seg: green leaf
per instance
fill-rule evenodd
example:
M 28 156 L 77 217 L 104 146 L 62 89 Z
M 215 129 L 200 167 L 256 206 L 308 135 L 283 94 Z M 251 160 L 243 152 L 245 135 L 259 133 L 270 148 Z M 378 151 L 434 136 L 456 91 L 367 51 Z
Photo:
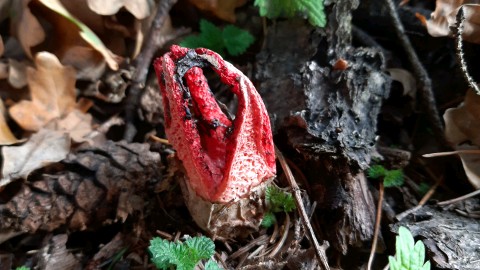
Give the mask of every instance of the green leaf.
M 30 270 L 30 268 L 25 266 L 20 266 L 22 267 L 18 267 L 14 270 Z
M 225 48 L 230 55 L 235 56 L 239 55 L 245 52 L 248 47 L 254 42 L 254 37 L 248 32 L 232 25 L 226 26 L 223 30 L 206 20 L 202 19 L 200 22 L 200 34 L 195 36 L 187 36 L 179 45 L 190 48 L 204 47 L 223 55 Z
M 367 174 L 369 178 L 376 179 L 378 179 L 385 176 L 387 171 L 384 166 L 380 165 L 373 165 L 367 170 Z
M 260 15 L 272 19 L 276 18 L 281 17 L 291 18 L 297 15 L 306 16 L 311 24 L 314 26 L 324 27 L 326 24 L 326 16 L 324 11 L 324 7 L 323 0 L 255 0 L 254 5 L 259 7 L 259 11 Z
M 295 209 L 296 209 L 295 203 L 292 194 L 288 192 L 285 192 L 279 188 L 275 186 L 269 186 L 266 190 L 265 195 L 265 199 L 270 209 L 270 211 L 275 212 L 289 212 Z
M 262 225 L 264 228 L 268 228 L 275 224 L 277 221 L 274 213 L 270 212 L 265 213 L 265 214 L 261 223 L 261 227 Z
M 151 259 L 152 261 L 158 269 L 166 269 L 171 265 L 170 261 L 173 253 L 173 244 L 166 240 L 162 239 L 158 237 L 154 237 L 150 242 L 149 250 L 151 254 Z
M 223 41 L 225 45 L 226 49 L 229 54 L 233 56 L 237 56 L 244 53 L 250 45 L 252 45 L 255 39 L 249 32 L 241 29 L 232 25 L 227 25 L 223 30 Z
M 403 173 L 402 170 L 387 170 L 384 177 L 384 186 L 387 187 L 399 186 L 403 185 L 404 181 Z
M 408 229 L 404 227 L 399 227 L 399 234 L 396 238 L 396 257 L 389 256 L 389 261 L 390 269 L 395 270 L 430 270 L 430 262 L 428 261 L 424 264 L 425 256 L 425 248 L 423 242 L 419 241 L 415 243 L 413 237 Z
M 205 270 L 221 270 L 221 268 L 219 266 L 214 260 L 211 259 L 207 261 L 205 265 Z
M 184 243 L 175 243 L 156 237 L 150 241 L 149 252 L 150 250 L 152 261 L 158 269 L 168 269 L 172 266 L 176 266 L 176 270 L 193 270 L 201 259 L 208 259 L 214 254 L 215 246 L 212 240 L 206 237 L 202 236 L 200 237 L 195 237 L 187 239 Z
M 207 259 L 214 255 L 215 249 L 215 245 L 213 241 L 209 238 L 204 236 L 199 236 L 201 237 L 197 237 L 191 238 L 185 241 L 185 243 L 188 247 L 190 250 L 190 255 L 195 258 L 196 258 L 197 261 L 201 259 Z

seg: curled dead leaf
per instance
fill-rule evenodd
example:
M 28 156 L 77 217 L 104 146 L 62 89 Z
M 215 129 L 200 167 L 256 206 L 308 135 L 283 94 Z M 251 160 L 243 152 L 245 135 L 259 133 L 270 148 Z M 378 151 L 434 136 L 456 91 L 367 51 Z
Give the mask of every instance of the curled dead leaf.
M 435 10 L 431 15 L 430 20 L 426 20 L 426 23 L 427 29 L 430 35 L 437 37 L 444 36 L 453 36 L 452 27 L 454 27 L 456 23 L 456 16 L 460 8 L 463 7 L 466 20 L 464 24 L 463 39 L 467 41 L 480 44 L 480 1 L 476 0 L 437 0 Z M 421 21 L 425 21 L 425 20 L 420 16 Z
M 25 130 L 38 131 L 53 119 L 61 117 L 72 111 L 75 106 L 75 71 L 72 67 L 68 67 L 62 65 L 55 55 L 47 52 L 41 52 L 36 55 L 35 60 L 36 68 L 27 68 L 27 79 L 31 94 L 31 101 L 23 100 L 16 104 L 10 107 L 9 112 L 13 119 Z
M 445 125 L 445 135 L 447 140 L 451 142 L 456 150 L 476 150 L 480 149 L 480 96 L 476 95 L 473 91 L 467 91 L 464 103 L 456 108 L 452 108 L 447 110 L 444 115 Z M 466 174 L 471 184 L 478 189 L 480 188 L 480 155 L 476 154 L 459 154 Z
M 149 16 L 154 5 L 153 0 L 112 0 L 108 1 L 98 0 L 87 0 L 89 8 L 98 14 L 103 15 L 111 15 L 116 14 L 123 6 L 132 14 L 138 19 L 143 19 Z
M 68 135 L 62 132 L 43 129 L 31 137 L 26 143 L 20 146 L 6 146 L 2 148 L 3 163 L 2 172 L 2 178 L 0 181 L 0 189 L 16 179 L 25 178 L 33 171 L 43 167 L 51 163 L 58 162 L 66 157 L 70 150 L 70 139 Z
M 19 140 L 14 136 L 6 122 L 5 115 L 6 111 L 2 100 L 0 98 L 0 145 L 8 145 L 13 144 L 19 142 Z

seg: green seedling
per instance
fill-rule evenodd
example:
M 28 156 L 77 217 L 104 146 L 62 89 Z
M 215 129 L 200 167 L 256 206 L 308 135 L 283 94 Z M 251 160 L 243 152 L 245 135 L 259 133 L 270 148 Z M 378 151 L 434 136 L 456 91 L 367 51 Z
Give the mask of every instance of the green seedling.
M 192 35 L 185 38 L 180 44 L 182 47 L 193 48 L 201 47 L 210 49 L 222 55 L 225 55 L 225 49 L 231 56 L 237 56 L 243 54 L 254 41 L 254 37 L 247 31 L 231 25 L 227 25 L 222 29 L 216 26 L 212 23 L 203 19 L 200 22 L 200 35 Z
M 175 266 L 177 270 L 193 270 L 200 261 L 204 259 L 209 259 L 205 265 L 205 270 L 215 270 L 220 269 L 216 262 L 211 258 L 215 251 L 215 246 L 213 242 L 210 238 L 203 236 L 186 239 L 183 243 L 179 242 L 172 242 L 158 237 L 151 239 L 149 249 L 152 261 L 158 269 L 171 269 Z
M 399 234 L 396 238 L 396 253 L 395 257 L 389 255 L 389 264 L 391 270 L 430 270 L 430 262 L 428 261 L 424 263 L 425 259 L 425 248 L 423 242 L 421 241 L 414 242 L 414 239 L 411 233 L 408 229 L 404 227 L 399 227 Z
M 323 0 L 255 0 L 254 5 L 259 7 L 259 11 L 260 15 L 272 19 L 278 18 L 280 17 L 291 18 L 299 15 L 307 18 L 311 25 L 321 27 L 325 27 L 326 23 L 326 16 L 324 10 L 324 5 Z
M 267 188 L 265 192 L 265 199 L 268 209 L 268 210 L 265 214 L 261 224 L 263 227 L 267 228 L 271 226 L 276 223 L 276 218 L 275 213 L 282 212 L 287 213 L 293 211 L 296 207 L 292 194 L 284 191 L 277 187 L 272 185 Z
M 383 178 L 383 183 L 385 187 L 397 187 L 403 185 L 404 182 L 403 171 L 399 169 L 395 170 L 387 170 L 384 166 L 380 165 L 372 165 L 367 171 L 368 178 L 377 179 Z

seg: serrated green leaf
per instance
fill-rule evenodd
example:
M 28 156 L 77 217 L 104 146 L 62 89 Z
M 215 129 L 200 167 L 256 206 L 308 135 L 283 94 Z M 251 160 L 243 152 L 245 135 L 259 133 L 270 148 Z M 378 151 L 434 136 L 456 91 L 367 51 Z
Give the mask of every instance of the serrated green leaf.
M 185 243 L 190 250 L 190 256 L 196 259 L 197 261 L 201 259 L 207 259 L 211 257 L 214 253 L 215 251 L 215 245 L 213 241 L 209 238 L 204 236 L 199 236 L 201 237 L 197 237 L 191 238 L 185 241 Z
M 324 27 L 326 24 L 326 16 L 324 11 L 324 7 L 323 0 L 255 0 L 254 5 L 259 8 L 259 14 L 268 18 L 272 19 L 280 17 L 284 17 L 289 18 L 293 17 L 299 14 L 304 15 L 308 18 L 309 22 L 314 26 Z
M 156 237 L 150 241 L 149 251 L 151 252 L 152 261 L 156 266 L 157 268 L 161 269 L 165 269 L 169 267 L 170 265 L 171 254 L 172 254 L 171 244 L 169 241 Z
M 224 28 L 222 33 L 223 35 L 223 42 L 225 46 L 228 53 L 233 56 L 237 56 L 244 53 L 247 49 L 255 40 L 253 36 L 247 31 L 241 29 L 232 25 L 229 25 Z
M 369 178 L 376 179 L 380 178 L 385 176 L 387 170 L 386 170 L 384 166 L 380 165 L 373 165 L 367 170 L 367 174 Z
M 411 263 L 412 267 L 419 269 L 423 266 L 425 259 L 425 248 L 423 242 L 419 241 L 418 240 L 415 244 L 413 251 L 411 255 Z
M 210 49 L 219 53 L 222 51 L 225 46 L 222 35 L 222 30 L 209 21 L 202 19 L 200 22 L 200 28 L 202 41 L 204 45 L 201 47 L 205 47 Z
M 425 248 L 423 242 L 419 241 L 415 243 L 413 237 L 408 229 L 404 227 L 399 227 L 399 234 L 396 238 L 396 256 L 394 257 L 390 256 L 389 259 L 390 269 L 395 270 L 430 270 L 430 263 L 428 260 L 424 265 L 425 255 Z
M 400 264 L 396 261 L 395 257 L 391 256 L 390 255 L 388 259 L 389 261 L 389 266 L 390 270 L 400 270 L 401 268 Z
M 291 193 L 282 190 L 275 186 L 269 186 L 266 190 L 265 195 L 265 199 L 269 207 L 271 212 L 288 212 L 293 211 L 296 207 L 295 202 Z
M 276 219 L 275 214 L 271 212 L 266 212 L 261 223 L 261 226 L 265 227 L 263 228 L 268 228 L 275 224 L 277 222 Z
M 205 270 L 221 270 L 221 268 L 219 266 L 214 260 L 211 259 L 207 261 L 205 265 Z
M 387 170 L 384 177 L 384 186 L 387 187 L 399 186 L 403 185 L 404 181 L 403 173 L 402 170 Z

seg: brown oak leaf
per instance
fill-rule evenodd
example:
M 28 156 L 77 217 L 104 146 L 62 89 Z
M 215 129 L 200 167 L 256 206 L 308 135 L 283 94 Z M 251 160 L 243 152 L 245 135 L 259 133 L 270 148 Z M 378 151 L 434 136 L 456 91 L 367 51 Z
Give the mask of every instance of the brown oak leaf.
M 87 0 L 88 5 L 90 9 L 98 14 L 103 15 L 113 15 L 117 13 L 123 6 L 133 15 L 138 19 L 145 19 L 150 14 L 154 4 L 152 0 L 112 0 L 108 1 L 98 0 Z
M 23 129 L 33 131 L 38 131 L 53 119 L 63 117 L 75 108 L 75 79 L 76 71 L 71 67 L 62 65 L 55 55 L 47 52 L 41 52 L 36 55 L 35 60 L 36 69 L 27 67 L 27 80 L 31 95 L 31 101 L 23 100 L 9 108 L 9 112 L 11 116 Z

